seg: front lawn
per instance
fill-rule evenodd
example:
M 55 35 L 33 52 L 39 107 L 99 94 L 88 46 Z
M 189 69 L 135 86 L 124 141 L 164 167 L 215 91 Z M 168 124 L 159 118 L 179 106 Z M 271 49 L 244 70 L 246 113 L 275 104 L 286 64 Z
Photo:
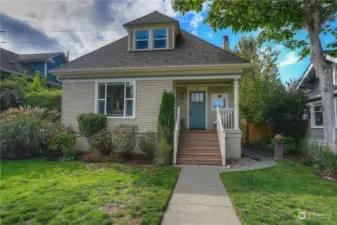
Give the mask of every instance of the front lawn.
M 159 224 L 180 170 L 172 167 L 139 166 L 113 163 L 89 164 L 81 162 L 47 162 L 34 159 L 22 161 L 1 161 L 1 168 L 0 224 L 27 224 L 31 225 L 38 224 L 91 224 L 95 225 L 102 224 Z
M 226 173 L 220 174 L 233 202 L 237 214 L 244 225 L 262 225 L 287 224 L 292 225 L 299 224 L 314 225 L 328 225 L 337 224 L 337 182 L 327 181 L 313 175 L 310 168 L 289 160 L 282 160 L 274 167 L 260 170 Z M 305 212 L 301 215 L 302 221 L 298 216 L 300 212 Z

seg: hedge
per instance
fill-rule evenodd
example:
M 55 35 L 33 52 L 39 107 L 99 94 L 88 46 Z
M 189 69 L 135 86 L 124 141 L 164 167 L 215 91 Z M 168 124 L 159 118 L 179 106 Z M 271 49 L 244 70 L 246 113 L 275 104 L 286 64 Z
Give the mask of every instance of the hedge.
M 33 107 L 39 107 L 51 109 L 55 109 L 60 112 L 61 110 L 61 105 L 62 91 L 60 90 L 44 90 L 46 91 L 36 92 L 32 92 L 25 94 L 24 103 L 25 105 Z

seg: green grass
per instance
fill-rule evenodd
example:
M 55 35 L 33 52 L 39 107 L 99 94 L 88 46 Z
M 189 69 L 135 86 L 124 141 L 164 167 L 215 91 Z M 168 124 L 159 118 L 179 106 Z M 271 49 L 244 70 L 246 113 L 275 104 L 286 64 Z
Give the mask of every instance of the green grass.
M 274 167 L 266 169 L 251 171 L 224 173 L 221 176 L 233 202 L 237 214 L 244 225 L 272 225 L 276 224 L 289 225 L 301 224 L 310 225 L 328 225 L 337 224 L 337 182 L 327 181 L 313 175 L 310 168 L 289 160 L 282 160 Z M 307 216 L 305 220 L 299 220 L 298 216 L 299 212 L 305 212 Z
M 67 224 L 95 225 L 108 224 L 159 224 L 180 170 L 172 167 L 137 166 L 133 165 L 112 163 L 92 164 L 86 164 L 82 162 L 48 162 L 34 159 L 22 161 L 2 161 L 1 166 L 0 224 L 27 224 L 31 225 L 40 224 L 62 225 Z

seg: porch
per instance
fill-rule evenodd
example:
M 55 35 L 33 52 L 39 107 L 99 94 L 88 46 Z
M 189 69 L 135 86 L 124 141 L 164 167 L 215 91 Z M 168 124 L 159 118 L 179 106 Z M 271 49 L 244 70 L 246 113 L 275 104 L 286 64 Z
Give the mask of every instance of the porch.
M 174 164 L 205 164 L 226 165 L 226 158 L 237 158 L 241 157 L 241 140 L 242 134 L 239 128 L 239 84 L 238 77 L 234 79 L 219 79 L 197 80 L 180 80 L 174 81 L 174 91 L 176 98 L 176 106 L 177 110 L 175 127 L 173 160 Z M 199 131 L 204 130 L 204 132 Z

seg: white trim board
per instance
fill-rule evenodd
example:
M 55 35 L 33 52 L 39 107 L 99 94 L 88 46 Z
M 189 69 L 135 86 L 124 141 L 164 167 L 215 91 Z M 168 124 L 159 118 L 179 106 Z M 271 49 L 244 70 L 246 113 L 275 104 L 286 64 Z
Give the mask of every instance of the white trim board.
M 126 81 L 131 80 L 129 81 L 140 80 L 195 80 L 216 79 L 237 79 L 241 78 L 241 75 L 231 75 L 224 74 L 220 75 L 210 75 L 200 76 L 196 75 L 194 76 L 192 75 L 188 76 L 176 75 L 172 76 L 142 77 L 137 77 L 137 76 L 130 78 L 117 77 L 115 78 L 100 78 L 80 79 L 64 79 L 63 82 L 78 82 L 95 81 L 106 82 L 110 82 L 117 81 L 115 82 L 122 81 Z

